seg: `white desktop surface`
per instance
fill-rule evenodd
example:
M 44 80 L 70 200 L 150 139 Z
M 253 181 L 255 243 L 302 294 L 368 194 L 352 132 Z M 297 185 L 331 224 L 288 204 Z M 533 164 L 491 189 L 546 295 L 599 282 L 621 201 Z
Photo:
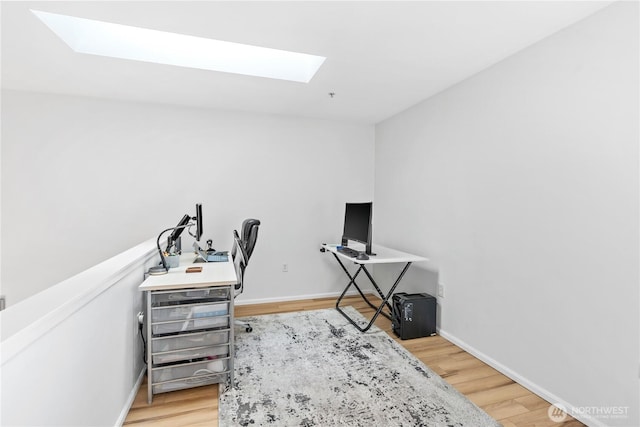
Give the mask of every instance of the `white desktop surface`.
M 149 275 L 145 281 L 139 287 L 140 291 L 178 289 L 217 286 L 225 286 L 237 284 L 237 278 L 234 265 L 230 253 L 226 262 L 211 262 L 193 263 L 196 258 L 194 253 L 180 255 L 180 263 L 178 267 L 170 268 L 168 273 L 160 275 Z M 194 273 L 186 273 L 187 267 L 201 267 L 203 271 Z
M 371 264 L 396 263 L 401 263 L 427 261 L 429 260 L 427 258 L 407 253 L 393 249 L 377 245 L 372 245 L 372 252 L 377 255 L 369 255 L 369 260 L 359 260 L 343 254 L 336 249 L 341 244 L 323 244 L 323 247 L 327 250 L 346 260 L 351 261 L 358 264 L 362 264 L 366 265 Z M 364 245 L 350 245 L 347 247 L 360 251 L 364 251 Z

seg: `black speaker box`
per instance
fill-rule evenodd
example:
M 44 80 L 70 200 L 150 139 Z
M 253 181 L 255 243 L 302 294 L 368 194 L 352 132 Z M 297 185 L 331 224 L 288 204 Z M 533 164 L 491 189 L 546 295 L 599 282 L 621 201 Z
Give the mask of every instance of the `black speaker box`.
M 395 293 L 392 298 L 392 329 L 395 334 L 403 340 L 430 336 L 436 335 L 436 298 L 428 294 L 424 293 L 409 294 L 405 293 Z

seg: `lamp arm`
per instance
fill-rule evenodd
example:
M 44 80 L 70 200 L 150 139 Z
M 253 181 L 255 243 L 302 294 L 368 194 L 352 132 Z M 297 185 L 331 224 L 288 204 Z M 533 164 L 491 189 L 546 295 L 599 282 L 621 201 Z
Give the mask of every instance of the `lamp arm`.
M 188 234 L 195 239 L 196 237 L 196 235 L 192 233 L 190 227 L 196 224 L 192 223 L 190 223 L 186 226 L 189 226 L 189 229 L 187 231 Z M 195 220 L 198 218 L 195 216 L 190 219 Z
M 160 246 L 160 242 L 162 235 L 169 231 L 175 230 L 177 229 L 190 227 L 194 224 L 190 223 L 183 226 L 180 226 L 168 228 L 162 231 L 158 236 L 157 241 L 157 245 L 158 253 L 159 253 L 162 265 L 165 270 L 168 271 L 168 270 L 165 259 Z

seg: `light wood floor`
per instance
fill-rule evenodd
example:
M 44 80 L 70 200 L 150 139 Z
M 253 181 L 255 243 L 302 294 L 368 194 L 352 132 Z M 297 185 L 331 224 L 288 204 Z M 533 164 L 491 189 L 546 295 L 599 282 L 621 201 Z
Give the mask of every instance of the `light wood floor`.
M 443 338 L 436 336 L 402 341 L 396 338 L 391 331 L 391 322 L 380 315 L 375 324 L 390 334 L 393 338 L 487 413 L 499 421 L 506 427 L 520 426 L 539 427 L 575 427 L 584 425 L 575 419 L 569 418 L 562 423 L 557 423 L 550 420 L 546 413 L 550 404 L 528 390 Z M 218 426 L 218 386 L 207 386 L 156 395 L 151 405 L 147 404 L 146 381 L 140 389 L 124 423 L 128 426 Z M 237 317 L 266 314 L 310 310 L 334 307 L 335 298 L 278 303 L 238 306 L 235 313 Z M 352 305 L 366 317 L 371 318 L 374 312 L 358 297 L 346 297 L 341 305 Z M 236 333 L 247 333 L 238 328 Z

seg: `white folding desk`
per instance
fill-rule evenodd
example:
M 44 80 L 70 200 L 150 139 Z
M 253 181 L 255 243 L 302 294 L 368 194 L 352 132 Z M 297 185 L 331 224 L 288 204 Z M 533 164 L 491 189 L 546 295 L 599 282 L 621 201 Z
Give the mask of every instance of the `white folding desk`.
M 149 275 L 139 287 L 146 295 L 147 352 L 148 400 L 150 404 L 154 394 L 185 388 L 228 381 L 229 386 L 233 386 L 234 356 L 234 287 L 237 282 L 235 267 L 230 255 L 228 261 L 222 262 L 194 263 L 195 253 L 181 255 L 178 267 L 170 268 L 166 275 Z M 202 272 L 186 273 L 187 267 L 202 267 Z
M 376 245 L 373 245 L 372 252 L 377 255 L 370 255 L 368 260 L 360 260 L 351 257 L 338 251 L 339 244 L 323 244 L 322 249 L 331 253 L 340 265 L 350 280 L 342 293 L 336 303 L 336 309 L 358 329 L 362 332 L 368 331 L 380 314 L 392 320 L 391 317 L 392 308 L 388 301 L 399 284 L 407 270 L 413 262 L 427 261 L 428 259 L 423 257 Z M 362 328 L 339 307 L 342 300 L 351 286 L 354 286 L 360 295 L 369 306 L 377 311 L 366 327 Z M 401 263 L 405 264 L 402 270 L 386 295 L 382 291 L 368 270 L 366 266 L 377 264 L 391 264 L 393 263 Z M 370 302 L 356 283 L 356 279 L 360 272 L 364 272 L 373 285 L 382 300 L 380 305 L 376 306 Z M 344 264 L 342 260 L 355 263 L 359 265 L 356 273 L 352 276 Z M 384 313 L 383 310 L 385 306 L 389 309 L 390 314 Z
M 194 263 L 196 255 L 192 253 L 180 255 L 180 263 L 178 267 L 169 269 L 168 274 L 158 275 L 150 275 L 139 287 L 140 291 L 157 290 L 163 290 L 217 286 L 235 285 L 237 281 L 234 265 L 230 255 L 228 262 L 210 262 L 206 263 L 202 262 Z M 198 273 L 186 273 L 187 267 L 196 267 L 203 266 L 202 272 Z

